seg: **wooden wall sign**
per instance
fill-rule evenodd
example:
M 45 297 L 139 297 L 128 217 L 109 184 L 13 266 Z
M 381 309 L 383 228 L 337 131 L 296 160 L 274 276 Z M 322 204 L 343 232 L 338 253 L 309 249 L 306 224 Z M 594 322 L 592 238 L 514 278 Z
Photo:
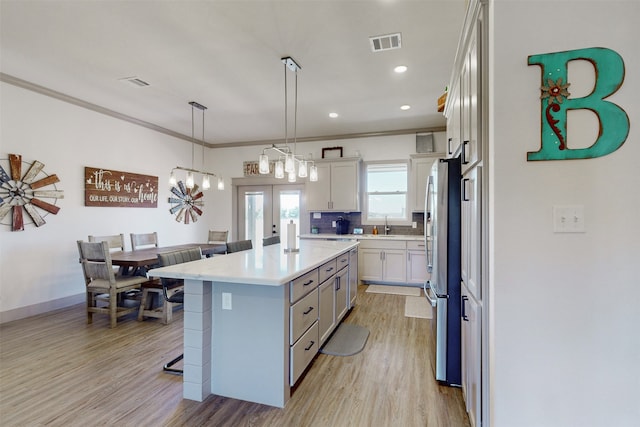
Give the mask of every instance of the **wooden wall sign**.
M 158 199 L 158 177 L 105 169 L 89 167 L 85 167 L 85 206 L 118 207 L 156 208 Z
M 628 136 L 630 124 L 628 115 L 621 107 L 606 99 L 617 91 L 622 85 L 625 75 L 624 61 L 618 53 L 610 49 L 596 47 L 583 49 L 534 55 L 529 56 L 528 65 L 537 65 L 541 67 L 540 105 L 541 109 L 541 145 L 539 151 L 527 153 L 527 161 L 582 159 L 601 157 L 615 151 L 622 146 Z M 599 133 L 596 140 L 587 148 L 572 148 L 567 133 L 567 114 L 569 110 L 589 110 L 595 114 L 599 123 Z M 595 84 L 591 93 L 582 97 L 570 97 L 568 77 L 568 62 L 582 59 L 591 63 L 594 69 Z
M 269 161 L 269 174 L 260 174 L 259 169 L 259 162 L 255 161 L 243 161 L 243 173 L 245 177 L 268 176 L 274 176 L 275 166 L 275 161 Z
M 0 221 L 4 220 L 11 211 L 11 223 L 12 231 L 23 231 L 25 222 L 23 210 L 27 212 L 27 221 L 29 217 L 38 228 L 46 223 L 44 218 L 48 213 L 57 214 L 60 209 L 56 204 L 57 199 L 64 198 L 63 191 L 57 189 L 55 184 L 59 182 L 59 178 L 54 174 L 49 175 L 43 171 L 44 164 L 36 160 L 31 163 L 23 162 L 20 154 L 9 154 L 9 174 L 0 164 Z M 23 175 L 23 164 L 28 167 Z M 49 199 L 53 203 L 47 202 L 41 199 Z

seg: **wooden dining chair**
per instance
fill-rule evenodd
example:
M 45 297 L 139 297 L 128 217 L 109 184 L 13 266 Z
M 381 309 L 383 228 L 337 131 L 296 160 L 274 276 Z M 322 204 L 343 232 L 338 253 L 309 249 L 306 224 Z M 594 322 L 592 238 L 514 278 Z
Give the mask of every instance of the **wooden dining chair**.
M 125 243 L 124 234 L 122 234 L 99 236 L 88 235 L 88 242 L 98 242 L 107 241 L 110 252 L 119 251 L 125 251 Z M 124 275 L 128 273 L 128 268 L 124 266 L 118 267 L 118 274 Z
M 228 231 L 219 231 L 209 230 L 208 235 L 208 243 L 211 244 L 221 243 L 222 244 L 226 243 L 228 238 Z
M 159 280 L 151 280 L 142 286 L 142 293 L 141 302 L 138 314 L 138 320 L 142 321 L 145 317 L 160 318 L 163 324 L 171 323 L 174 304 L 182 303 L 180 295 L 176 296 L 178 292 L 182 293 L 183 280 L 179 279 L 173 279 L 163 278 Z M 202 259 L 201 247 L 199 247 L 158 254 L 158 267 L 178 264 Z M 162 303 L 156 309 L 152 305 L 155 293 Z
M 252 249 L 252 241 L 250 240 L 242 240 L 240 241 L 236 241 L 227 243 L 227 253 L 232 253 L 247 250 Z
M 147 248 L 158 247 L 158 239 L 157 232 L 153 232 L 151 233 L 144 233 L 140 234 L 130 233 L 131 242 L 132 250 L 146 249 Z M 145 267 L 139 267 L 134 270 L 132 274 L 142 276 L 146 276 L 146 274 L 149 269 L 157 267 L 157 264 L 153 264 Z
M 272 236 L 263 238 L 263 246 L 267 246 L 281 243 L 279 234 L 275 236 Z
M 139 289 L 143 283 L 148 281 L 147 277 L 133 276 L 121 276 L 115 274 L 111 260 L 108 242 L 86 242 L 79 240 L 77 244 L 86 285 L 87 303 L 87 323 L 92 323 L 94 313 L 108 314 L 110 318 L 110 327 L 115 328 L 117 324 L 117 318 L 138 310 L 137 306 L 126 306 L 127 293 L 135 289 Z M 106 303 L 106 306 L 99 306 L 100 303 Z
M 135 250 L 152 247 L 158 247 L 158 239 L 157 232 L 150 233 L 145 233 L 139 234 L 131 233 L 130 236 L 131 240 L 132 250 Z

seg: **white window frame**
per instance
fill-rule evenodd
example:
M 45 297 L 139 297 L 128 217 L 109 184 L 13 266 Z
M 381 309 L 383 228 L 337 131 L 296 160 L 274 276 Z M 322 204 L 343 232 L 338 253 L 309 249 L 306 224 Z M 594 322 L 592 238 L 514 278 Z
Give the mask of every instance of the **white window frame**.
M 410 203 L 410 193 L 411 189 L 409 188 L 410 180 L 410 165 L 408 160 L 386 160 L 384 161 L 374 161 L 364 162 L 362 177 L 363 186 L 362 197 L 363 198 L 362 202 L 361 223 L 364 225 L 377 225 L 379 226 L 384 224 L 384 220 L 377 219 L 373 220 L 368 218 L 369 207 L 368 206 L 369 197 L 368 188 L 368 165 L 387 165 L 404 164 L 407 168 L 407 183 L 405 195 L 405 211 L 407 216 L 404 220 L 390 219 L 388 221 L 388 225 L 405 226 L 412 226 L 412 213 L 409 207 Z

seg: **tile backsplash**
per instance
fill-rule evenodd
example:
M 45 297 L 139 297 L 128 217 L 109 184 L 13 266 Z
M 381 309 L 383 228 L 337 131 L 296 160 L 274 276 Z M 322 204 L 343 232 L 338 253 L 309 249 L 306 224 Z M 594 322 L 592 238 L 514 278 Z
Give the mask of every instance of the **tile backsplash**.
M 332 226 L 332 222 L 341 217 L 349 221 L 348 234 L 352 234 L 354 228 L 363 228 L 363 234 L 372 234 L 373 225 L 361 225 L 361 212 L 342 213 L 338 212 L 322 212 L 320 219 L 314 219 L 313 214 L 310 214 L 310 227 L 317 227 L 320 234 L 336 234 L 336 228 Z M 414 212 L 412 215 L 412 221 L 417 223 L 417 229 L 410 226 L 401 226 L 391 225 L 389 234 L 404 235 L 423 235 L 424 231 L 424 214 L 421 212 Z M 384 221 L 381 221 L 380 224 L 376 224 L 380 234 L 384 234 Z M 306 230 L 308 234 L 312 230 Z

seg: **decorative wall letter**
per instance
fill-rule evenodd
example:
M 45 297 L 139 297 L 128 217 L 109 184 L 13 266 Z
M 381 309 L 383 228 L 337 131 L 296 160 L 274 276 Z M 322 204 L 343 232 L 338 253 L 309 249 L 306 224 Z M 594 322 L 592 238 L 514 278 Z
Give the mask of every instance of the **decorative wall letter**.
M 527 161 L 544 160 L 559 160 L 592 158 L 604 156 L 620 148 L 627 138 L 629 131 L 629 119 L 625 111 L 617 105 L 605 100 L 619 89 L 624 79 L 624 63 L 620 55 L 611 49 L 603 48 L 588 48 L 576 50 L 528 56 L 528 65 L 541 65 L 542 84 L 541 89 L 541 116 L 542 122 L 540 151 L 527 153 Z M 588 148 L 570 149 L 567 139 L 567 110 L 587 109 L 595 113 L 599 122 L 599 135 L 595 142 Z M 587 60 L 594 66 L 595 82 L 593 90 L 589 95 L 581 98 L 570 98 L 569 84 L 567 77 L 568 63 L 574 60 Z

